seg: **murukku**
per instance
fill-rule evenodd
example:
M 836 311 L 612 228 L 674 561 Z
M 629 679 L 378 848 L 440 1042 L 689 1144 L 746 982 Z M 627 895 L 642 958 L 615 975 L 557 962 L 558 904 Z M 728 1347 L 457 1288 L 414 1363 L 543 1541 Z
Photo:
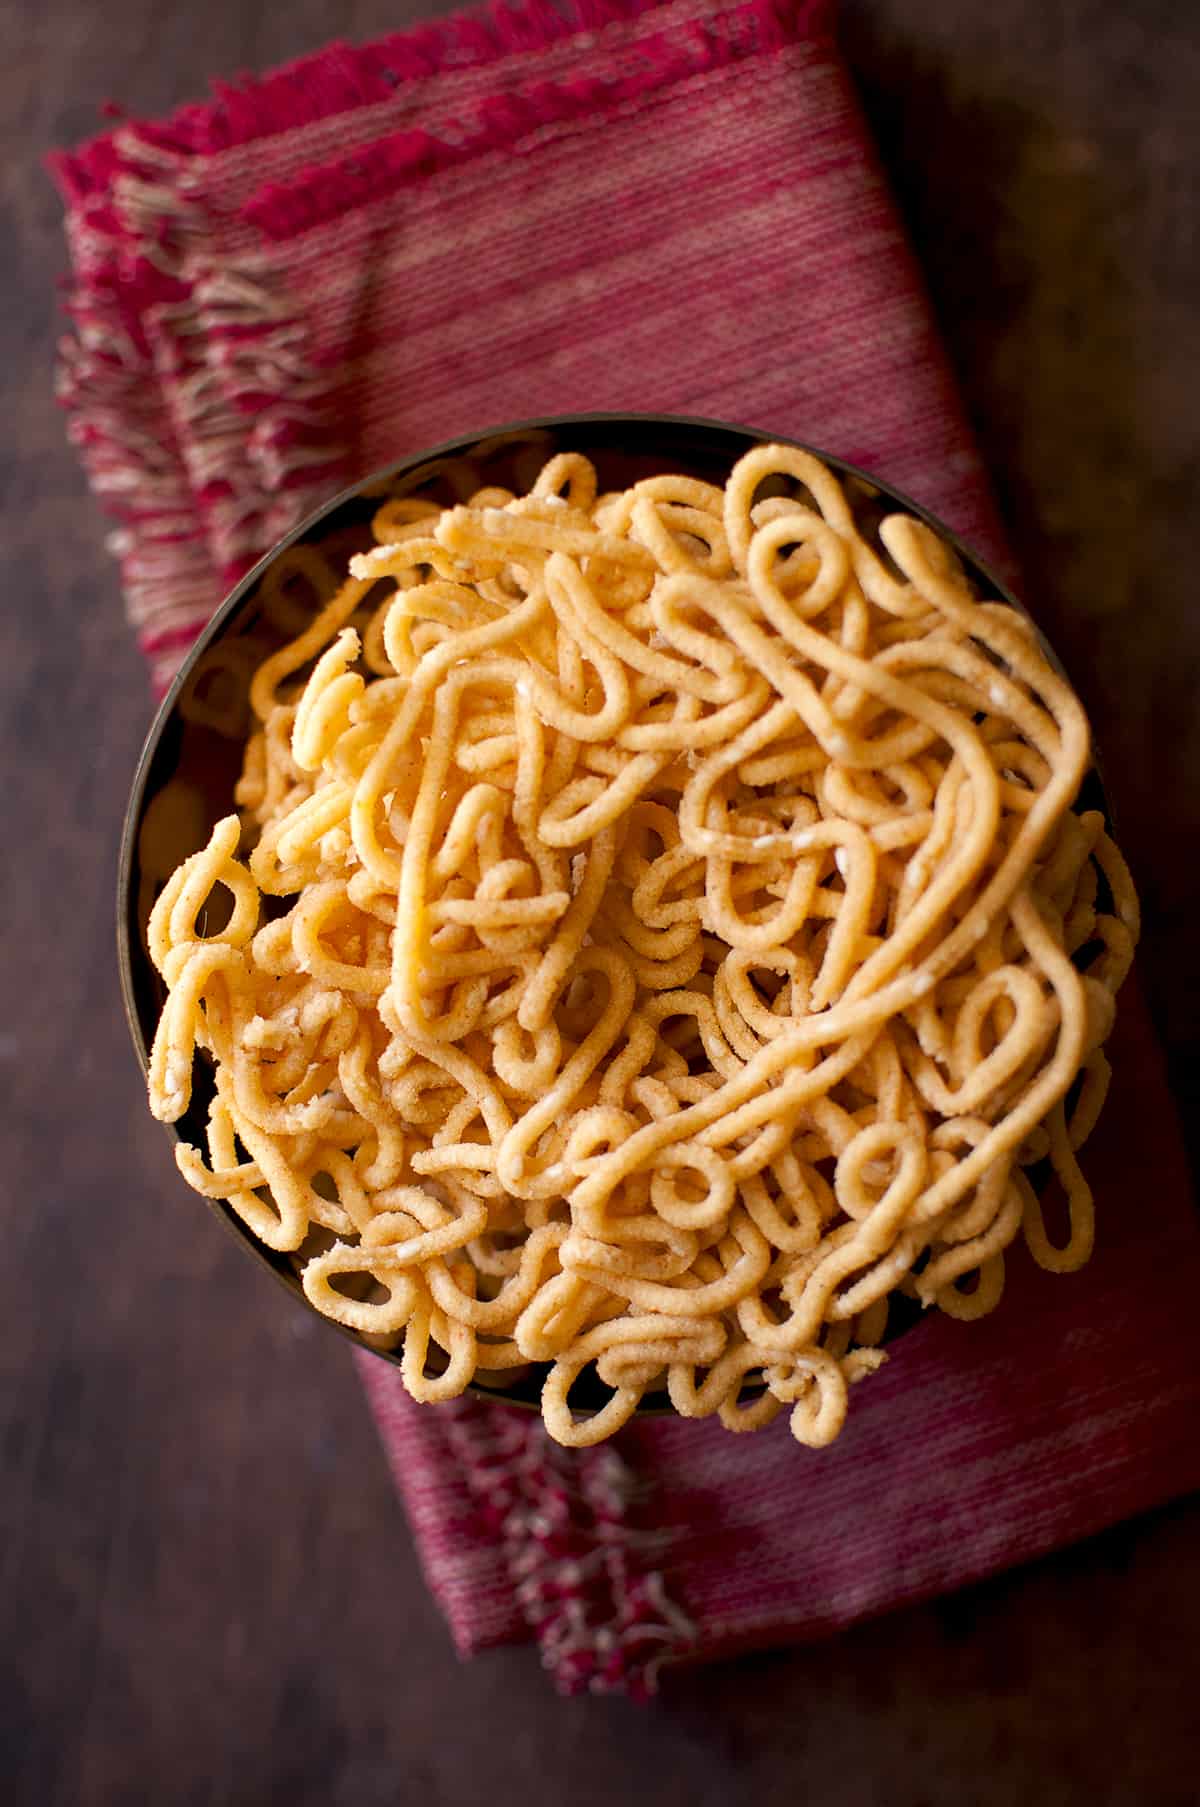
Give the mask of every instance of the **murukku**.
M 787 1411 L 797 1440 L 821 1448 L 839 1434 L 851 1385 L 879 1367 L 892 1306 L 902 1297 L 968 1320 L 998 1305 L 1014 1240 L 1056 1273 L 1085 1263 L 1095 1238 L 1093 1199 L 1076 1156 L 1102 1107 L 1110 1071 L 1102 1050 L 1139 933 L 1137 894 L 1101 814 L 1080 804 L 1091 761 L 1084 710 L 1021 614 L 975 594 L 953 550 L 923 523 L 898 513 L 867 534 L 847 485 L 810 453 L 763 445 L 738 462 L 724 488 L 670 473 L 603 495 L 587 458 L 554 458 L 524 497 L 491 487 L 453 505 L 385 498 L 373 519 L 377 549 L 355 556 L 342 582 L 319 552 L 294 548 L 268 577 L 266 603 L 293 633 L 248 679 L 252 726 L 232 811 L 167 881 L 149 917 L 148 946 L 168 991 L 148 1070 L 151 1110 L 169 1123 L 188 1112 L 197 1057 L 215 1073 L 205 1148 L 178 1146 L 182 1175 L 295 1262 L 310 1303 L 379 1346 L 400 1348 L 403 1383 L 418 1400 L 453 1398 L 475 1378 L 500 1387 L 544 1363 L 543 1417 L 559 1442 L 589 1445 L 617 1431 L 649 1392 L 740 1433 Z M 237 664 L 214 655 L 193 688 L 200 717 L 230 731 Z M 606 1396 L 591 1416 L 573 1410 L 571 1393 L 586 1370 Z M 1061 1195 L 1059 1228 L 1048 1225 L 1047 1178 Z

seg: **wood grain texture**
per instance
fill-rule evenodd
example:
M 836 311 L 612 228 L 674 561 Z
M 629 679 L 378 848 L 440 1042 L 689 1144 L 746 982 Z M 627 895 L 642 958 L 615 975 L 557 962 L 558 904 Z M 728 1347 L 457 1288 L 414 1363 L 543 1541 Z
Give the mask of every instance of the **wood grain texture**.
M 339 36 L 364 37 L 434 9 L 405 0 L 271 6 L 246 0 L 164 9 L 153 0 L 16 0 L 0 10 L 0 179 L 8 234 L 0 322 L 6 570 L 0 686 L 6 841 L 0 945 L 0 1105 L 4 1120 L 0 1722 L 0 1790 L 23 1807 L 264 1803 L 507 1807 L 527 1799 L 701 1806 L 794 1799 L 841 1807 L 1194 1802 L 1192 1648 L 1200 1607 L 1200 1507 L 1184 1503 L 1030 1570 L 818 1647 L 676 1677 L 649 1713 L 608 1701 L 557 1702 L 528 1651 L 499 1652 L 460 1670 L 423 1583 L 345 1352 L 181 1198 L 166 1139 L 147 1117 L 116 994 L 111 900 L 117 827 L 149 704 L 102 535 L 50 398 L 54 279 L 63 266 L 58 207 L 39 155 L 91 131 L 101 99 L 156 113 L 198 93 L 206 73 L 267 65 Z M 845 0 L 845 35 L 1037 599 L 1093 710 L 1148 906 L 1147 970 L 1180 1090 L 1195 1097 L 1200 962 L 1193 930 L 1200 888 L 1186 851 L 1200 824 L 1200 635 L 1191 540 L 1200 509 L 1199 13 L 1186 3 L 1130 7 L 1099 0 Z

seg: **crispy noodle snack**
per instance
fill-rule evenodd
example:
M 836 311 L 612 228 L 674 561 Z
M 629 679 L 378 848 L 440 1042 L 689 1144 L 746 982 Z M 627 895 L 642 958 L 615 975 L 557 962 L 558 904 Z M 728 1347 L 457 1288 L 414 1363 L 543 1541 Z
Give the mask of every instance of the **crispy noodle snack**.
M 920 521 L 895 513 L 864 538 L 848 488 L 811 454 L 765 445 L 740 460 L 724 488 L 670 474 L 603 496 L 583 456 L 556 456 L 524 497 L 489 489 L 450 509 L 410 499 L 385 500 L 347 581 L 252 678 L 253 733 L 232 812 L 166 883 L 149 921 L 149 948 L 169 991 L 150 1060 L 150 1107 L 168 1123 L 188 1109 L 197 1048 L 216 1071 L 206 1150 L 177 1148 L 189 1184 L 228 1205 L 270 1249 L 292 1253 L 313 1306 L 401 1356 L 408 1391 L 429 1402 L 548 1363 L 541 1404 L 550 1434 L 572 1446 L 603 1440 L 664 1385 L 677 1412 L 752 1430 L 786 1409 L 800 1443 L 828 1445 L 844 1423 L 848 1386 L 878 1366 L 893 1293 L 968 1319 L 997 1305 L 1006 1249 L 1020 1234 L 1040 1265 L 1066 1273 L 1089 1258 L 1093 1199 L 1075 1158 L 1102 1105 L 1109 1075 L 1103 1049 L 1138 933 L 1138 901 L 1100 813 L 1074 807 L 1090 761 L 1085 713 L 1019 613 L 973 595 L 953 551 Z M 571 1389 L 586 1367 L 608 1392 L 598 1414 L 575 1417 Z M 1059 1181 L 1063 1230 L 1050 1231 L 1027 1169 Z M 319 554 L 294 548 L 273 570 L 312 581 Z

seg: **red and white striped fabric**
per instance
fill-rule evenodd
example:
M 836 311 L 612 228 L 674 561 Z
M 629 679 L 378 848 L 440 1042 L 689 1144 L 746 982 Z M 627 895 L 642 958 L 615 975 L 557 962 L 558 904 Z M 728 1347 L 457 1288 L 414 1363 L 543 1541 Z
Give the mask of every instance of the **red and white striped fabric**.
M 927 503 L 997 564 L 1005 562 L 986 486 L 821 0 L 528 0 L 355 47 L 338 46 L 158 123 L 130 122 L 52 163 L 65 198 L 74 281 L 59 378 L 72 436 L 109 514 L 131 617 L 160 689 L 228 585 L 313 505 L 350 480 L 419 447 L 509 418 L 601 409 L 706 413 L 809 439 L 883 474 Z M 610 1449 L 571 1455 L 548 1444 L 536 1419 L 490 1403 L 414 1408 L 388 1365 L 364 1355 L 360 1367 L 431 1584 L 462 1652 L 534 1636 L 561 1688 L 648 1690 L 664 1660 L 698 1659 L 827 1630 L 1041 1553 L 1200 1483 L 1200 1327 L 1190 1304 L 1200 1282 L 1200 1246 L 1176 1124 L 1148 1027 L 1134 997 L 1120 1029 L 1114 1097 L 1088 1166 L 1099 1179 L 1099 1254 L 1084 1275 L 1062 1281 L 1016 1268 L 1000 1314 L 977 1325 L 924 1322 L 855 1398 L 850 1428 L 831 1452 L 800 1451 L 783 1426 L 740 1440 L 709 1424 L 637 1422 Z

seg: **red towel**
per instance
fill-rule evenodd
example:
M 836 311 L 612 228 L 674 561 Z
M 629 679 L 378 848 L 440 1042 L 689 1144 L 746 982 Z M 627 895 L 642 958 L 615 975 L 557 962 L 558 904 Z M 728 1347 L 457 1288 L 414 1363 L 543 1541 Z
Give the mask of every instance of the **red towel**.
M 823 5 L 784 0 L 529 0 L 310 58 L 155 124 L 134 122 L 55 160 L 75 275 L 59 378 L 72 436 L 110 513 L 131 616 L 160 688 L 229 584 L 302 514 L 346 482 L 421 446 L 510 418 L 601 409 L 708 413 L 807 439 L 887 476 L 940 514 L 997 565 L 1005 563 L 984 479 Z M 855 1395 L 849 1428 L 831 1451 L 798 1449 L 784 1423 L 739 1440 L 712 1424 L 638 1421 L 609 1449 L 569 1454 L 548 1443 L 536 1418 L 488 1402 L 414 1408 L 389 1365 L 363 1355 L 360 1366 L 429 1577 L 461 1652 L 535 1636 L 560 1687 L 649 1689 L 661 1664 L 806 1636 L 957 1585 L 1056 1547 L 1199 1484 L 1200 1242 L 1172 1103 L 1139 998 L 1124 995 L 1113 1096 L 1086 1163 L 1098 1186 L 1098 1254 L 1083 1275 L 1055 1279 L 1016 1257 L 1000 1312 L 979 1324 L 926 1320 Z

